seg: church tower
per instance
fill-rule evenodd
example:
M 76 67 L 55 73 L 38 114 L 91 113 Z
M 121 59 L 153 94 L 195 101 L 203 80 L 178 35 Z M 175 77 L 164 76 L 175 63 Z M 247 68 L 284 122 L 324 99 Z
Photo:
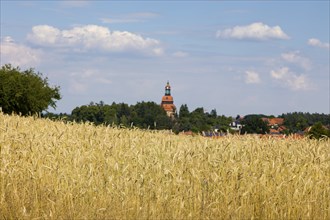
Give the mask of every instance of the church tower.
M 176 108 L 174 104 L 173 97 L 171 95 L 171 87 L 169 83 L 168 81 L 165 87 L 165 94 L 162 98 L 161 106 L 166 112 L 169 117 L 172 117 L 176 111 Z

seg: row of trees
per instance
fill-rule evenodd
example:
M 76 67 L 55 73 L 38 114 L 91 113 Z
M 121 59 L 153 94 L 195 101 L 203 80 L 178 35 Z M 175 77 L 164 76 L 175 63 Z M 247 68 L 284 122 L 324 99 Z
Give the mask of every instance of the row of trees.
M 318 123 L 326 128 L 330 128 L 330 115 L 328 114 L 312 113 L 295 112 L 291 113 L 287 113 L 277 116 L 284 119 L 284 123 L 282 126 L 286 129 L 282 131 L 285 134 L 297 133 L 301 133 L 308 128 Z M 273 115 L 269 116 L 261 114 L 256 114 L 252 115 L 248 115 L 244 117 L 240 122 L 244 125 L 241 132 L 244 133 L 253 133 L 264 134 L 269 132 L 269 128 L 266 122 L 263 121 L 262 118 L 276 118 Z
M 171 129 L 175 132 L 188 131 L 198 132 L 205 131 L 230 131 L 229 125 L 232 121 L 232 117 L 219 116 L 214 108 L 210 113 L 206 111 L 201 107 L 190 112 L 186 104 L 180 106 L 178 113 L 171 118 L 167 117 L 166 113 L 156 102 L 140 102 L 135 105 L 130 105 L 123 103 L 109 105 L 102 102 L 97 103 L 92 103 L 75 108 L 70 115 L 64 114 L 55 115 L 57 114 L 48 113 L 44 115 L 45 117 L 56 118 L 65 118 L 65 120 L 81 122 L 87 121 L 92 122 L 97 125 L 102 124 L 108 125 L 110 124 L 126 126 L 133 126 L 141 128 L 158 129 Z M 61 99 L 61 97 L 58 86 L 51 87 L 48 83 L 48 79 L 42 77 L 42 74 L 32 69 L 22 71 L 19 67 L 12 67 L 9 63 L 0 68 L 0 105 L 2 112 L 10 114 L 15 113 L 25 115 L 39 114 L 49 107 L 56 108 L 56 101 Z M 327 134 L 330 123 L 330 115 L 326 114 L 294 112 L 280 115 L 284 119 L 285 133 L 295 133 L 303 130 L 312 125 L 317 125 L 311 131 L 321 131 Z M 240 133 L 259 133 L 263 134 L 269 132 L 269 128 L 265 122 L 260 118 L 265 117 L 273 117 L 275 116 L 255 115 L 247 115 L 240 122 L 243 126 Z
M 292 112 L 294 113 L 289 113 L 283 114 L 279 117 L 284 118 L 284 125 L 289 133 L 295 133 L 303 130 L 319 122 L 323 125 L 326 126 L 330 126 L 330 115 L 328 114 L 310 113 L 296 112 Z
M 170 129 L 172 125 L 171 119 L 167 116 L 165 111 L 157 104 L 153 102 L 144 102 L 138 103 L 134 105 L 129 106 L 128 104 L 122 103 L 117 104 L 113 102 L 111 105 L 105 104 L 101 101 L 102 102 L 96 103 L 91 102 L 89 105 L 85 105 L 75 108 L 72 113 L 67 119 L 72 120 L 79 122 L 83 121 L 87 121 L 92 122 L 97 125 L 101 124 L 110 125 L 135 126 L 140 128 L 159 129 Z
M 119 125 L 127 127 L 132 126 L 145 129 L 157 129 L 161 130 L 166 129 L 171 129 L 177 133 L 183 131 L 189 131 L 198 132 L 219 129 L 223 131 L 227 131 L 232 118 L 224 116 L 218 116 L 215 109 L 210 112 L 212 113 L 205 112 L 203 108 L 196 108 L 194 111 L 190 112 L 186 104 L 182 105 L 179 110 L 179 114 L 175 114 L 172 118 L 168 117 L 165 111 L 160 106 L 160 105 L 154 102 L 140 102 L 134 105 L 130 105 L 123 103 L 112 103 L 111 105 L 105 104 L 102 100 L 98 103 L 92 102 L 88 105 L 77 107 L 72 111 L 71 115 L 67 115 L 61 114 L 57 115 L 49 113 L 44 115 L 44 117 L 55 118 L 60 118 L 71 121 L 82 122 L 88 121 L 97 125 L 101 124 L 110 125 Z
M 171 129 L 175 132 L 190 131 L 197 133 L 204 131 L 234 132 L 229 126 L 233 119 L 232 117 L 227 117 L 223 115 L 219 116 L 214 108 L 211 112 L 205 112 L 203 108 L 196 108 L 194 111 L 190 112 L 186 104 L 181 105 L 177 114 L 170 118 L 167 116 L 165 111 L 156 102 L 140 102 L 135 105 L 130 105 L 123 103 L 107 105 L 102 101 L 98 103 L 92 102 L 88 105 L 77 107 L 72 111 L 71 115 L 60 115 L 48 114 L 44 117 L 57 118 L 59 117 L 66 120 L 80 122 L 84 122 L 88 121 L 97 125 L 101 124 L 110 125 L 119 125 L 127 127 L 132 126 L 145 129 L 156 129 L 160 130 L 167 129 Z M 282 132 L 285 134 L 300 132 L 309 127 L 315 125 L 310 131 L 312 136 L 323 135 L 330 136 L 329 130 L 330 120 L 330 115 L 314 113 L 313 114 L 307 113 L 295 112 L 280 115 L 284 120 L 284 125 L 287 129 Z M 261 118 L 271 118 L 275 116 L 257 115 L 248 115 L 243 118 L 237 117 L 242 125 L 241 134 L 250 133 L 265 134 L 269 133 L 270 129 L 269 125 Z M 302 121 L 307 121 L 302 128 Z

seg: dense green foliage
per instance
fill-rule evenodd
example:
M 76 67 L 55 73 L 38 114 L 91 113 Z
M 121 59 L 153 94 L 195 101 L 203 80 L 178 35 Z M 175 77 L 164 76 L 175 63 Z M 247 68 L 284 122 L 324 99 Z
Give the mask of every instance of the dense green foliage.
M 308 134 L 310 138 L 313 138 L 318 139 L 326 137 L 330 137 L 330 130 L 323 126 L 321 122 L 318 122 L 316 123 L 309 129 Z
M 231 123 L 232 119 L 231 117 L 227 117 L 223 115 L 222 116 L 218 116 L 216 110 L 214 109 L 209 113 L 204 111 L 204 108 L 197 108 L 193 111 L 190 113 L 188 108 L 186 104 L 180 107 L 178 120 L 179 128 L 180 131 L 188 131 L 190 130 L 194 132 L 207 131 L 214 130 L 216 129 L 220 131 L 227 131 L 229 128 L 229 124 Z
M 102 124 L 111 125 L 113 124 L 128 127 L 134 126 L 139 128 L 160 130 L 165 129 L 170 129 L 177 133 L 184 131 L 192 131 L 196 133 L 206 131 L 234 132 L 229 125 L 234 119 L 223 115 L 219 116 L 214 108 L 211 112 L 207 112 L 201 107 L 197 108 L 191 112 L 186 104 L 181 105 L 178 112 L 171 119 L 167 116 L 165 111 L 156 102 L 140 102 L 135 105 L 130 105 L 123 103 L 113 103 L 109 105 L 101 101 L 97 103 L 92 102 L 88 105 L 77 107 L 72 111 L 71 115 L 63 114 L 58 115 L 50 113 L 43 116 L 53 118 L 60 118 L 65 120 L 81 122 L 89 121 L 97 125 Z M 284 118 L 284 126 L 288 128 L 282 132 L 286 134 L 294 133 L 305 129 L 319 121 L 323 125 L 325 130 L 329 132 L 330 115 L 323 114 L 295 113 L 287 113 L 280 116 Z M 264 134 L 269 133 L 270 128 L 261 118 L 274 118 L 274 116 L 269 116 L 261 114 L 254 114 L 252 115 L 247 115 L 242 119 L 239 115 L 235 122 L 241 123 L 243 126 L 240 132 L 242 134 L 248 133 L 253 134 Z M 321 132 L 322 136 L 325 134 Z
M 6 64 L 0 68 L 0 106 L 3 112 L 8 114 L 15 113 L 25 115 L 40 113 L 48 108 L 49 106 L 55 108 L 56 106 L 56 100 L 59 100 L 61 97 L 59 91 L 59 87 L 50 87 L 48 83 L 48 78 L 42 78 L 42 73 L 37 73 L 32 69 L 21 71 L 19 67 L 14 68 L 10 64 Z
M 261 118 L 263 117 L 260 115 L 249 115 L 245 116 L 242 122 L 242 126 L 243 125 L 241 133 L 243 134 L 248 133 L 252 134 L 254 133 L 261 134 L 265 134 L 269 132 L 269 128 L 267 124 Z
M 153 102 L 144 102 L 138 103 L 134 105 L 129 106 L 128 104 L 122 103 L 117 104 L 113 102 L 111 105 L 105 104 L 101 101 L 100 103 L 95 103 L 91 102 L 89 105 L 85 105 L 75 108 L 72 112 L 70 119 L 78 122 L 87 121 L 92 122 L 97 125 L 102 124 L 110 125 L 112 124 L 116 125 L 129 126 L 133 125 L 140 128 L 161 129 L 171 129 L 173 121 L 167 116 L 165 111 L 157 104 Z
M 75 108 L 70 115 L 60 114 L 62 115 L 46 114 L 45 117 L 54 118 L 61 118 L 67 120 L 81 122 L 89 121 L 97 125 L 101 124 L 112 125 L 119 125 L 127 127 L 132 126 L 143 128 L 162 130 L 163 129 L 171 129 L 177 133 L 183 131 L 191 131 L 196 132 L 207 131 L 217 129 L 223 131 L 227 131 L 232 118 L 224 116 L 218 116 L 215 109 L 210 112 L 212 113 L 205 112 L 203 108 L 197 108 L 190 113 L 187 105 L 182 105 L 180 108 L 179 115 L 175 114 L 172 118 L 168 117 L 160 105 L 154 102 L 140 102 L 135 105 L 130 105 L 123 103 L 115 104 L 117 103 L 112 103 L 111 105 L 105 104 L 101 101 L 100 103 L 95 103 L 91 102 L 89 105 L 85 105 Z
M 301 131 L 302 131 L 308 127 L 320 122 L 322 125 L 330 127 L 330 116 L 329 114 L 325 114 L 313 113 L 314 114 L 309 113 L 297 112 L 292 112 L 294 113 L 290 113 L 282 114 L 280 117 L 284 118 L 284 125 L 287 129 L 288 134 L 289 133 L 295 133 Z

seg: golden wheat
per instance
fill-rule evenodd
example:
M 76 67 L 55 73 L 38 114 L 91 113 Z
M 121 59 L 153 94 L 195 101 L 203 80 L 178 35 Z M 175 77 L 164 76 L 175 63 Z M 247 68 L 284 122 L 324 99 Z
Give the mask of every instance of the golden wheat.
M 86 123 L 82 124 L 58 122 L 30 117 L 9 116 L 0 113 L 1 180 L 0 217 L 4 219 L 330 219 L 330 151 L 329 140 L 320 141 L 305 139 L 298 140 L 290 139 L 262 139 L 252 136 L 234 136 L 218 139 L 174 135 L 167 132 L 157 132 L 134 129 L 98 126 Z

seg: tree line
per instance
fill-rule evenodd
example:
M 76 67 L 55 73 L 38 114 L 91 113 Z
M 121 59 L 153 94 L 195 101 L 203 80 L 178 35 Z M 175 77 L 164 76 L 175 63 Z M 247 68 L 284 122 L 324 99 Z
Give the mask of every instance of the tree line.
M 101 101 L 97 103 L 92 102 L 87 105 L 83 105 L 72 110 L 72 114 L 59 114 L 47 113 L 42 116 L 49 118 L 80 122 L 91 122 L 97 125 L 103 124 L 104 125 L 112 125 L 128 127 L 135 127 L 145 129 L 155 129 L 159 130 L 170 129 L 177 133 L 184 131 L 191 131 L 196 133 L 209 130 L 218 129 L 222 131 L 226 131 L 229 129 L 229 125 L 232 120 L 232 117 L 221 116 L 217 115 L 216 110 L 212 110 L 210 113 L 205 112 L 203 108 L 196 108 L 194 111 L 190 112 L 186 104 L 181 105 L 178 113 L 175 113 L 173 117 L 168 117 L 164 109 L 158 104 L 154 102 L 139 102 L 134 105 L 129 105 L 125 103 L 116 103 L 114 102 L 110 105 Z
M 319 122 L 319 123 L 323 125 L 323 126 L 330 127 L 330 114 L 310 113 L 296 112 L 292 112 L 294 113 L 286 113 L 279 116 L 280 117 L 284 119 L 284 124 L 286 128 L 288 133 L 294 133 L 305 130 L 307 128 Z
M 125 103 L 117 103 L 113 102 L 110 106 L 102 101 L 98 103 L 91 102 L 89 105 L 83 105 L 72 110 L 72 114 L 57 114 L 49 113 L 44 115 L 44 117 L 80 122 L 91 122 L 97 125 L 112 125 L 128 127 L 136 127 L 144 129 L 155 129 L 159 130 L 170 129 L 176 133 L 187 131 L 191 131 L 195 133 L 199 133 L 205 131 L 229 132 L 234 133 L 229 124 L 235 119 L 222 115 L 218 115 L 215 109 L 210 112 L 206 112 L 201 106 L 190 112 L 187 104 L 181 105 L 178 112 L 175 113 L 173 117 L 168 117 L 160 105 L 154 102 L 139 102 L 134 105 L 129 105 Z M 281 132 L 284 134 L 289 134 L 302 132 L 307 128 L 316 124 L 324 128 L 330 128 L 330 114 L 294 112 L 292 113 L 287 113 L 277 116 L 284 119 L 283 127 L 287 128 Z M 249 133 L 264 134 L 269 133 L 270 128 L 266 122 L 261 119 L 266 118 L 274 118 L 275 116 L 270 116 L 259 114 L 246 115 L 242 118 L 238 116 L 235 120 L 242 124 L 241 134 Z
M 136 127 L 144 129 L 170 129 L 177 133 L 184 131 L 191 131 L 196 133 L 205 131 L 232 132 L 230 125 L 234 118 L 223 115 L 218 115 L 215 109 L 210 112 L 206 112 L 203 107 L 199 107 L 190 112 L 186 104 L 181 105 L 179 109 L 172 117 L 168 117 L 166 113 L 159 104 L 152 102 L 139 102 L 134 105 L 129 105 L 125 103 L 119 103 L 105 104 L 102 100 L 98 103 L 91 102 L 90 104 L 77 107 L 72 110 L 71 114 L 57 114 L 45 112 L 49 107 L 56 108 L 56 101 L 61 100 L 60 90 L 60 86 L 50 86 L 48 82 L 48 78 L 43 78 L 42 74 L 33 69 L 23 70 L 6 63 L 0 70 L 0 109 L 3 113 L 10 114 L 15 113 L 23 116 L 37 114 L 47 118 L 58 119 L 69 121 L 84 122 L 88 121 L 97 125 L 115 125 L 129 127 Z M 312 125 L 313 127 L 312 132 L 323 135 L 330 136 L 330 114 L 293 112 L 283 114 L 277 117 L 283 118 L 285 129 L 283 133 L 287 134 L 300 132 Z M 248 115 L 243 118 L 238 117 L 242 127 L 239 133 L 252 133 L 265 134 L 269 132 L 269 126 L 261 119 L 266 117 L 271 118 L 276 116 L 256 115 Z

